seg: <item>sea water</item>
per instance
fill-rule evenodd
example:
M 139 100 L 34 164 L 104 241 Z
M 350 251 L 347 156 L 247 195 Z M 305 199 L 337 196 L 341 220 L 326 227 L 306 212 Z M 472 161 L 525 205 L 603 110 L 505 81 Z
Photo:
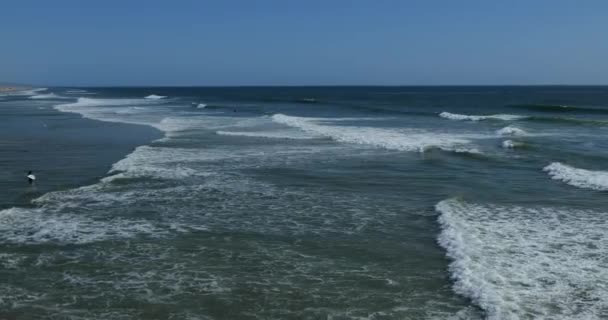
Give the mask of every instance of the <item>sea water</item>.
M 608 87 L 278 87 L 270 88 L 48 88 L 1 96 L 4 187 L 0 209 L 0 317 L 32 319 L 597 319 L 608 318 L 608 197 Z M 38 178 L 35 192 L 25 186 L 20 171 L 34 169 Z M 28 126 L 32 119 L 45 119 L 40 125 Z

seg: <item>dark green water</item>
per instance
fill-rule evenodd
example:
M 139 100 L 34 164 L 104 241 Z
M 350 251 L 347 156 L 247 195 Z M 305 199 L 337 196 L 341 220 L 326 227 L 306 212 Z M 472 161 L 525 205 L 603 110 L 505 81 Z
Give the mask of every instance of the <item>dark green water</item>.
M 599 319 L 608 317 L 607 199 L 608 167 L 608 87 L 310 87 L 294 88 L 64 88 L 0 97 L 3 189 L 0 199 L 0 286 L 0 316 L 27 319 L 534 319 Z M 35 190 L 23 182 L 24 169 L 38 173 Z

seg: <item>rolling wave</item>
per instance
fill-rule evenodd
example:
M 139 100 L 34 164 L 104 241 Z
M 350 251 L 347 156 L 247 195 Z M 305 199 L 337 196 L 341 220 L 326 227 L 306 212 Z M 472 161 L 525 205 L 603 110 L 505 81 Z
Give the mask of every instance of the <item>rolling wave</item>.
M 243 131 L 239 132 L 235 131 L 222 131 L 220 130 L 215 133 L 219 135 L 232 136 L 237 136 L 259 138 L 282 139 L 305 140 L 314 139 L 315 137 L 301 133 L 289 131 Z
M 141 99 L 105 99 L 89 98 L 79 97 L 76 102 L 72 103 L 59 105 L 60 108 L 81 107 L 108 106 L 121 106 L 128 105 L 147 104 L 152 102 L 147 100 Z
M 30 96 L 29 98 L 32 99 L 38 100 L 47 99 L 51 100 L 56 99 L 70 99 L 70 98 L 57 95 L 54 93 L 49 93 L 47 94 L 42 94 Z
M 513 149 L 519 147 L 524 146 L 524 143 L 511 140 L 506 140 L 502 142 L 502 147 L 506 149 Z
M 591 107 L 574 106 L 558 105 L 530 104 L 520 104 L 516 105 L 510 105 L 509 107 L 528 110 L 532 111 L 543 112 L 566 113 L 573 113 L 596 114 L 608 114 L 608 109 L 603 108 Z
M 157 100 L 167 98 L 167 96 L 163 96 L 152 94 L 153 95 L 149 95 L 144 98 L 146 99 Z
M 543 171 L 547 172 L 553 179 L 562 181 L 570 185 L 582 188 L 603 191 L 608 191 L 608 172 L 604 171 L 594 171 L 576 168 L 558 162 L 554 162 L 544 168 Z
M 508 121 L 524 119 L 526 118 L 526 116 L 516 115 L 505 114 L 483 115 L 469 115 L 457 114 L 446 112 L 441 112 L 439 115 L 440 117 L 452 120 L 467 120 L 471 121 L 492 120 L 499 120 Z
M 519 128 L 512 126 L 508 126 L 503 128 L 496 131 L 497 134 L 503 136 L 522 136 L 527 134 L 527 132 Z
M 480 153 L 477 149 L 472 146 L 472 143 L 468 136 L 448 134 L 417 130 L 403 131 L 369 127 L 335 126 L 318 124 L 314 119 L 276 114 L 272 116 L 272 120 L 278 123 L 297 128 L 314 135 L 318 135 L 328 137 L 339 142 L 351 143 L 374 146 L 394 150 L 423 152 L 435 148 L 447 151 L 475 153 Z

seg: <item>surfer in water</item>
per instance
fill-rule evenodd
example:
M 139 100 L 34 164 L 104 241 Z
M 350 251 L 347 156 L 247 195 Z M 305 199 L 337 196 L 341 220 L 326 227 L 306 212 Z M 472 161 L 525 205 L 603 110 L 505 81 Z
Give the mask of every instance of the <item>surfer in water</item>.
M 26 176 L 28 180 L 28 182 L 31 186 L 33 184 L 36 179 L 36 178 L 32 171 L 28 171 L 27 176 Z

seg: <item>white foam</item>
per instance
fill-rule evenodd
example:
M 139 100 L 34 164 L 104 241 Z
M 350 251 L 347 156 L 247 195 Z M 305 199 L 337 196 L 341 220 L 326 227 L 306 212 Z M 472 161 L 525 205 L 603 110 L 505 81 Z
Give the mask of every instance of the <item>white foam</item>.
M 289 126 L 298 128 L 314 135 L 319 135 L 331 138 L 340 142 L 352 143 L 375 146 L 393 150 L 408 151 L 416 151 L 423 152 L 429 149 L 436 148 L 449 151 L 479 153 L 477 149 L 471 146 L 471 136 L 431 132 L 422 130 L 394 130 L 369 127 L 335 126 L 317 124 L 313 120 L 306 118 L 289 116 L 281 114 L 276 114 L 272 116 L 273 121 Z
M 237 123 L 241 120 L 229 117 L 219 117 L 191 116 L 189 117 L 167 117 L 162 119 L 158 124 L 154 124 L 153 126 L 165 132 L 173 133 L 197 129 L 213 129 L 226 127 Z
M 449 269 L 455 282 L 453 287 L 456 292 L 469 298 L 486 311 L 487 319 L 601 319 L 608 306 L 608 269 L 604 254 L 608 248 L 606 213 L 565 209 L 521 207 L 473 204 L 450 198 L 437 204 L 436 209 L 440 213 L 439 222 L 442 228 L 438 241 L 452 260 Z
M 157 112 L 163 109 L 159 105 L 163 103 L 159 100 L 133 99 L 100 99 L 79 97 L 77 102 L 57 105 L 53 108 L 63 112 L 68 112 L 77 113 L 87 118 L 103 121 L 135 124 L 148 125 L 163 130 L 161 122 L 164 117 Z
M 446 112 L 442 112 L 438 115 L 441 117 L 452 120 L 463 120 L 478 121 L 491 119 L 496 120 L 512 121 L 513 120 L 525 119 L 527 116 L 515 115 L 506 114 L 484 115 L 469 115 L 457 114 Z
M 522 146 L 523 144 L 524 143 L 514 141 L 512 140 L 506 140 L 502 142 L 502 147 L 506 149 L 511 149 Z
M 385 117 L 343 117 L 337 118 L 333 117 L 311 117 L 305 119 L 314 121 L 331 122 L 339 122 L 360 121 L 381 121 L 394 119 L 395 118 Z
M 594 171 L 576 168 L 558 162 L 554 162 L 542 169 L 547 172 L 553 179 L 563 181 L 567 184 L 581 188 L 592 189 L 602 191 L 608 191 L 608 171 Z
M 143 99 L 104 99 L 88 98 L 80 97 L 76 102 L 67 104 L 63 104 L 56 107 L 63 108 L 71 108 L 82 107 L 105 106 L 121 106 L 130 105 L 147 104 L 151 102 Z
M 202 109 L 206 108 L 207 106 L 207 104 L 201 103 L 197 105 L 197 108 Z
M 496 131 L 497 135 L 508 136 L 523 136 L 527 134 L 527 132 L 519 128 L 512 126 L 508 126 L 503 128 Z
M 34 209 L 12 208 L 0 211 L 0 241 L 12 243 L 42 243 L 49 242 L 72 243 L 86 243 L 115 238 L 128 238 L 142 233 L 151 235 L 159 233 L 149 222 L 122 219 L 102 220 L 95 220 L 80 214 L 57 214 L 43 207 Z
M 66 99 L 66 97 L 64 97 L 57 95 L 53 93 L 49 93 L 47 94 L 43 94 L 30 96 L 29 98 L 32 99 Z
M 183 179 L 200 176 L 208 176 L 210 172 L 197 170 L 189 167 L 189 163 L 203 161 L 213 156 L 206 153 L 200 149 L 173 148 L 141 146 L 136 148 L 133 152 L 114 164 L 109 173 L 114 173 L 115 175 L 104 178 L 102 182 L 110 182 L 117 179 L 123 178 L 146 177 L 165 179 Z
M 163 96 L 152 94 L 153 95 L 149 95 L 145 97 L 145 99 L 149 99 L 156 100 L 167 98 L 167 96 Z
M 192 114 L 178 115 L 167 117 L 166 115 L 171 112 L 171 106 L 167 106 L 162 99 L 101 99 L 80 97 L 76 102 L 72 103 L 56 105 L 54 108 L 60 111 L 77 113 L 85 117 L 97 120 L 113 122 L 148 125 L 169 134 L 199 129 L 205 129 L 210 130 L 232 126 L 245 127 L 256 125 L 262 122 L 270 122 L 268 117 L 245 118 L 200 116 L 200 114 Z
M 216 134 L 220 135 L 233 136 L 251 137 L 260 138 L 283 139 L 305 140 L 309 139 L 313 139 L 316 137 L 307 135 L 302 133 L 283 130 L 279 130 L 275 131 L 253 131 L 249 132 L 223 131 L 216 131 Z

